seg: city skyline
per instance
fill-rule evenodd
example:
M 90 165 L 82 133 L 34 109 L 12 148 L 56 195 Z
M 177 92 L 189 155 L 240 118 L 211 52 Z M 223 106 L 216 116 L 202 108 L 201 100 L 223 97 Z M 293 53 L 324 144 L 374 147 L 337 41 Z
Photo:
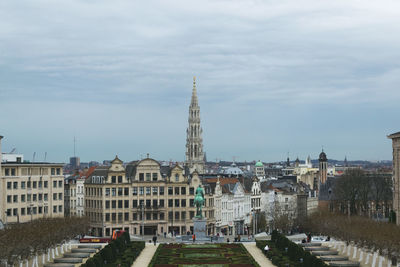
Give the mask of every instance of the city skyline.
M 0 119 L 0 135 L 4 136 L 2 152 L 8 152 L 15 148 L 30 161 L 35 151 L 38 162 L 47 151 L 47 162 L 66 162 L 73 153 L 73 138 L 77 138 L 77 155 L 83 161 L 112 159 L 116 154 L 125 161 L 137 159 L 149 152 L 154 159 L 184 161 L 186 131 L 193 76 L 197 76 L 197 89 L 203 129 L 204 150 L 209 161 L 217 159 L 244 161 L 261 160 L 265 162 L 283 161 L 287 157 L 304 159 L 309 155 L 316 159 L 323 146 L 329 159 L 368 160 L 391 160 L 392 146 L 385 136 L 398 131 L 399 73 L 399 35 L 400 4 L 392 1 L 359 4 L 355 1 L 337 1 L 333 3 L 322 3 L 318 1 L 282 2 L 262 1 L 205 1 L 200 5 L 190 1 L 152 1 L 141 3 L 99 1 L 95 6 L 79 0 L 56 4 L 50 1 L 18 2 L 7 1 L 0 5 L 0 51 L 5 51 L 0 56 L 0 104 L 4 114 Z

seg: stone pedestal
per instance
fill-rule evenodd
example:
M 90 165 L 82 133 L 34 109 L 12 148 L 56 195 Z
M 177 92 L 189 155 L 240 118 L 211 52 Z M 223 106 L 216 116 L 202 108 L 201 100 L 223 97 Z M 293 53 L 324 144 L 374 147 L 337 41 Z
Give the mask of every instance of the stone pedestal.
M 196 235 L 196 240 L 203 240 L 207 239 L 206 226 L 206 220 L 204 217 L 203 219 L 193 218 L 193 222 L 194 226 L 193 230 L 195 235 Z

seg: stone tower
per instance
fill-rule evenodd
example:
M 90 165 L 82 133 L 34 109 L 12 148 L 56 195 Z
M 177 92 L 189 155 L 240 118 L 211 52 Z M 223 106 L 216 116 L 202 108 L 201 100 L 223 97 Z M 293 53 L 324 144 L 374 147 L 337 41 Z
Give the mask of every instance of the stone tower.
M 325 183 L 327 180 L 327 174 L 328 160 L 326 155 L 323 149 L 319 156 L 319 168 L 320 184 L 325 184 Z
M 392 140 L 393 158 L 393 208 L 396 214 L 396 221 L 397 225 L 400 225 L 400 132 L 398 132 L 388 136 L 388 138 Z
M 185 165 L 189 170 L 190 174 L 196 171 L 200 174 L 204 174 L 205 164 L 204 160 L 204 156 L 202 134 L 202 129 L 200 125 L 200 108 L 198 102 L 196 87 L 196 81 L 194 76 L 193 81 L 193 86 L 191 102 L 189 109 L 189 113 L 187 133 L 186 148 L 186 154 Z

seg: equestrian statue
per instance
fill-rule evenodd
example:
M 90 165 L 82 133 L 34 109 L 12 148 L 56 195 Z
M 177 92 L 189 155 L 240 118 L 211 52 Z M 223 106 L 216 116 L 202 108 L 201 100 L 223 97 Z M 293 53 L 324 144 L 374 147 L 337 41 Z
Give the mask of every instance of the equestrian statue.
M 204 204 L 205 200 L 204 195 L 204 191 L 200 184 L 197 189 L 196 189 L 194 201 L 194 205 L 196 206 L 196 214 L 195 218 L 202 219 L 203 219 L 202 211 L 202 207 Z

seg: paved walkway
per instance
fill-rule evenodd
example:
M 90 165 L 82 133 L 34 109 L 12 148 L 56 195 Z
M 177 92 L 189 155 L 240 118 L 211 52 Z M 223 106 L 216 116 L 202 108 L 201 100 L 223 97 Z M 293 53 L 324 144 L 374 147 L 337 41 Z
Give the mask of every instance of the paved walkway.
M 158 242 L 155 247 L 153 243 L 146 243 L 144 248 L 139 256 L 132 265 L 132 267 L 147 267 L 151 260 L 157 248 L 159 244 Z
M 243 244 L 248 251 L 250 253 L 260 266 L 265 267 L 276 267 L 271 262 L 261 251 L 256 245 L 255 242 L 245 242 L 247 243 L 243 243 Z

